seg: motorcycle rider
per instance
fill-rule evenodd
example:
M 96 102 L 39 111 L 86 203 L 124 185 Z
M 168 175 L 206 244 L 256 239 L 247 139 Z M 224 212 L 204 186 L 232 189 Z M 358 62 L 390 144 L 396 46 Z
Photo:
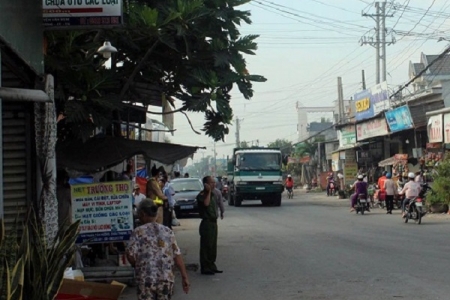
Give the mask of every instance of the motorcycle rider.
M 360 194 L 364 194 L 367 200 L 368 190 L 368 183 L 364 181 L 364 175 L 361 174 L 357 176 L 357 181 L 352 185 L 351 189 L 355 189 L 355 193 L 351 196 L 351 208 L 350 212 L 356 211 L 355 210 L 354 205 L 355 207 L 357 200 L 357 199 Z M 370 211 L 369 207 L 367 207 L 367 211 L 371 212 Z
M 385 185 L 387 171 L 383 171 L 382 174 L 382 175 L 378 180 L 377 184 L 379 189 L 378 196 L 378 197 L 380 201 L 384 201 L 385 200 L 386 192 L 384 187 Z
M 335 190 L 334 176 L 332 172 L 331 171 L 328 175 L 327 180 L 327 196 L 330 196 L 331 194 L 331 185 L 333 184 L 334 187 L 333 187 Z
M 402 203 L 402 218 L 406 217 L 406 213 L 405 209 L 406 205 L 410 202 L 411 199 L 413 199 L 418 196 L 421 190 L 421 187 L 419 183 L 415 182 L 415 174 L 411 171 L 408 175 L 409 180 L 404 186 L 402 190 L 399 194 L 401 195 L 405 194 L 405 198 Z
M 285 186 L 288 192 L 288 193 L 292 193 L 292 190 L 294 186 L 294 182 L 291 175 L 289 174 L 287 177 L 287 178 L 285 182 Z

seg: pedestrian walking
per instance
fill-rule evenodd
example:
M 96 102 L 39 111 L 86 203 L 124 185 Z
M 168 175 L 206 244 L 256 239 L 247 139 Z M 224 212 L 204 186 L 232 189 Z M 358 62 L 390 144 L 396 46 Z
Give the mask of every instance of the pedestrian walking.
M 147 300 L 151 299 L 160 300 L 168 300 L 172 297 L 175 278 L 173 270 L 174 265 L 178 266 L 182 279 L 182 288 L 185 293 L 189 293 L 190 285 L 185 265 L 175 238 L 173 231 L 166 226 L 156 223 L 156 219 L 158 208 L 152 200 L 146 199 L 141 201 L 138 207 L 139 218 L 143 224 L 135 229 L 132 234 L 130 240 L 127 250 L 127 257 L 130 263 L 135 269 L 135 273 L 137 284 L 137 290 L 138 300 Z
M 146 195 L 148 199 L 162 201 L 162 203 L 154 203 L 158 205 L 158 213 L 156 221 L 157 223 L 162 224 L 163 222 L 163 211 L 164 199 L 167 203 L 167 198 L 162 192 L 162 190 L 159 184 L 159 178 L 160 170 L 157 169 L 155 165 L 151 168 L 151 173 L 152 177 L 148 180 L 146 187 Z
M 200 239 L 200 258 L 201 274 L 208 275 L 214 275 L 218 273 L 224 272 L 218 269 L 215 263 L 217 256 L 217 240 L 218 232 L 217 221 L 218 217 L 217 208 L 217 202 L 218 200 L 214 192 L 215 185 L 215 181 L 210 175 L 203 178 L 204 189 L 198 194 L 197 199 L 199 214 L 202 220 L 199 227 Z
M 394 198 L 397 193 L 397 187 L 396 183 L 392 180 L 392 174 L 387 172 L 386 176 L 386 180 L 384 181 L 384 185 L 383 189 L 385 190 L 386 196 L 385 198 L 387 214 L 392 214 Z
M 164 225 L 172 229 L 172 217 L 175 204 L 175 199 L 174 201 L 173 196 L 174 192 L 169 183 L 167 174 L 164 174 L 161 179 L 163 183 L 163 194 L 167 197 L 168 201 L 165 201 L 163 209 L 163 225 Z

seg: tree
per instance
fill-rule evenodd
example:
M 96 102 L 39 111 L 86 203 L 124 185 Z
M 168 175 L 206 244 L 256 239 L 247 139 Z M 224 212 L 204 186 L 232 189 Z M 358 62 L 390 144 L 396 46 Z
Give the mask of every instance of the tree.
M 250 24 L 250 13 L 235 8 L 251 0 L 131 0 L 125 2 L 124 13 L 125 23 L 123 27 L 107 30 L 65 31 L 46 31 L 46 53 L 45 60 L 46 72 L 55 75 L 55 100 L 58 112 L 65 115 L 64 121 L 59 123 L 59 138 L 66 137 L 88 139 L 95 128 L 110 128 L 112 124 L 120 122 L 120 112 L 124 112 L 124 104 L 159 105 L 164 97 L 173 108 L 175 113 L 196 112 L 204 113 L 206 121 L 202 130 L 216 141 L 222 140 L 229 131 L 228 127 L 233 117 L 230 92 L 235 84 L 245 99 L 250 99 L 253 95 L 252 82 L 262 82 L 267 81 L 263 76 L 249 74 L 243 54 L 254 55 L 257 48 L 255 41 L 257 35 L 241 36 L 238 27 L 242 22 Z M 95 51 L 106 38 L 119 50 L 111 58 L 111 70 L 106 67 L 106 60 Z
M 250 148 L 250 146 L 248 142 L 246 141 L 241 141 L 239 147 L 242 148 Z
M 292 153 L 293 146 L 291 142 L 285 139 L 278 139 L 268 144 L 267 147 L 272 148 L 280 148 L 283 157 Z

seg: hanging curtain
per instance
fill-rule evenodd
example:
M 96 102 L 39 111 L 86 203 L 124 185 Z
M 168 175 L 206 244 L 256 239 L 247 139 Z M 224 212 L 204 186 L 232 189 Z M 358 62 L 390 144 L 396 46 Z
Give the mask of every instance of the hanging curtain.
M 41 188 L 40 197 L 38 200 L 38 213 L 45 230 L 46 236 L 48 241 L 52 241 L 58 232 L 58 203 L 56 195 L 56 166 L 55 147 L 57 139 L 57 134 L 56 115 L 54 101 L 54 79 L 52 75 L 47 75 L 45 90 L 52 102 L 34 103 L 35 121 L 36 151 L 41 175 Z

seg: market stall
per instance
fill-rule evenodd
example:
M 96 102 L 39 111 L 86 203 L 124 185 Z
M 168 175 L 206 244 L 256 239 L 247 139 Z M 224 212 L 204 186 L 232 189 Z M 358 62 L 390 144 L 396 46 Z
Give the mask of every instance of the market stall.
M 193 155 L 200 147 L 154 142 L 130 140 L 118 137 L 95 137 L 84 143 L 80 141 L 74 141 L 56 144 L 57 165 L 59 170 L 64 170 L 70 177 L 89 175 L 90 182 L 72 181 L 70 185 L 65 184 L 59 188 L 68 190 L 66 198 L 60 197 L 59 203 L 71 203 L 65 209 L 65 218 L 69 218 L 73 222 L 80 220 L 80 229 L 77 244 L 79 248 L 76 265 L 77 269 L 81 269 L 86 280 L 118 280 L 123 282 L 134 279 L 134 269 L 128 264 L 125 254 L 126 243 L 129 239 L 133 228 L 132 187 L 134 183 L 130 180 L 118 180 L 115 176 L 110 176 L 118 166 L 120 166 L 136 155 L 143 155 L 145 160 L 167 165 Z
M 408 173 L 408 154 L 395 154 L 395 155 L 391 157 L 381 161 L 378 164 L 379 167 L 384 167 L 391 166 L 392 168 L 392 172 L 393 176 L 400 175 L 404 176 L 403 175 Z

